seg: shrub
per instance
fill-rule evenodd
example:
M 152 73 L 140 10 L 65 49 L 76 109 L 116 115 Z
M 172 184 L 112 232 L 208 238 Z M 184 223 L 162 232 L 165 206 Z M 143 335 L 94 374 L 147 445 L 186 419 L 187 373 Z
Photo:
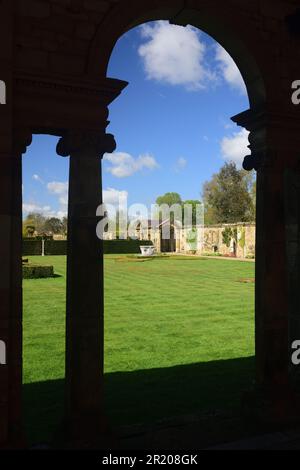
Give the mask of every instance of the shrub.
M 67 241 L 65 240 L 47 240 L 49 241 L 45 241 L 45 255 L 49 256 L 62 255 L 67 255 Z
M 151 246 L 154 244 L 150 241 L 130 240 L 105 240 L 103 243 L 104 254 L 140 254 L 140 246 Z M 67 255 L 67 240 L 45 240 L 45 255 L 48 256 Z M 42 241 L 36 240 L 23 240 L 23 256 L 42 255 Z M 99 251 L 101 245 L 99 240 Z
M 25 256 L 36 255 L 41 255 L 42 253 L 42 241 L 38 240 L 30 240 L 26 239 L 28 240 L 23 240 L 23 248 L 22 246 L 23 253 L 21 253 Z
M 54 270 L 53 266 L 28 264 L 24 264 L 22 267 L 23 277 L 23 279 L 34 279 L 45 278 L 54 277 Z

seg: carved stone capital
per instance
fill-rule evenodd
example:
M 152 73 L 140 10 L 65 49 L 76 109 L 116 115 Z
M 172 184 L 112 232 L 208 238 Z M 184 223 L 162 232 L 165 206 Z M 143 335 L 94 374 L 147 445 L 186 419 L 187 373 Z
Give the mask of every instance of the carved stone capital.
M 106 153 L 112 153 L 116 148 L 116 143 L 113 135 L 95 131 L 67 131 L 60 139 L 56 147 L 57 154 L 64 157 L 71 156 L 85 157 L 86 155 L 101 158 Z
M 267 156 L 268 154 L 266 144 L 266 133 L 264 129 L 257 129 L 251 131 L 249 135 L 249 141 L 250 145 L 248 147 L 251 151 L 251 155 L 245 156 L 243 163 L 243 168 L 247 171 L 251 171 L 253 170 L 257 171 L 261 168 L 267 166 L 268 159 Z
M 243 127 L 250 132 L 249 137 L 249 150 L 251 150 L 251 155 L 244 156 L 243 167 L 246 171 L 250 171 L 254 170 L 257 171 L 261 168 L 267 165 L 268 159 L 268 154 L 266 142 L 266 130 L 267 126 L 266 115 L 263 110 L 249 110 L 230 118 L 238 125 Z
M 26 129 L 15 129 L 14 133 L 13 142 L 13 151 L 16 156 L 20 156 L 25 153 L 26 153 L 27 147 L 31 144 L 32 140 L 32 134 L 30 130 Z

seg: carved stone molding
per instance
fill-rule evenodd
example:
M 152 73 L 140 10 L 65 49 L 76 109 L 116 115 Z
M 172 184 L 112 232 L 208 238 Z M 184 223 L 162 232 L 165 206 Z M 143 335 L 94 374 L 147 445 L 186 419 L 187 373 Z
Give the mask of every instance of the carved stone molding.
M 101 157 L 106 153 L 112 153 L 116 148 L 116 143 L 113 135 L 104 132 L 88 131 L 67 131 L 58 142 L 56 150 L 58 155 L 65 157 L 70 156 L 85 158 L 85 151 L 90 156 Z
M 13 151 L 16 156 L 20 156 L 25 153 L 26 153 L 27 147 L 31 145 L 32 139 L 32 132 L 28 129 L 18 129 L 14 131 L 13 144 Z
M 25 121 L 34 132 L 61 136 L 64 129 L 70 129 L 79 128 L 83 130 L 96 130 L 107 123 L 108 116 L 108 105 L 116 99 L 127 85 L 127 82 L 108 78 L 99 78 L 98 80 L 82 79 L 71 77 L 59 77 L 28 74 L 18 71 L 14 76 L 15 110 L 15 125 L 20 128 Z
M 249 148 L 252 153 L 246 156 L 243 163 L 244 169 L 248 171 L 254 170 L 258 171 L 260 169 L 273 166 L 275 163 L 278 151 L 283 145 L 285 149 L 293 147 L 298 148 L 299 144 L 300 118 L 296 115 L 292 114 L 282 114 L 278 112 L 268 111 L 261 109 L 254 110 L 250 109 L 231 118 L 233 122 L 246 129 L 250 132 L 249 139 Z

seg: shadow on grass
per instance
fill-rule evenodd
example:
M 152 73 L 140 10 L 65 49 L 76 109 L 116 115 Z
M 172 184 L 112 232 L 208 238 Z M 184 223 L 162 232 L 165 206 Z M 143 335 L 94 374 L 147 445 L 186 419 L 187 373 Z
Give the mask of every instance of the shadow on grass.
M 120 372 L 105 374 L 106 398 L 106 411 L 113 425 L 137 424 L 148 424 L 161 419 L 183 415 L 217 410 L 234 409 L 239 407 L 241 394 L 251 386 L 254 376 L 254 357 L 224 360 L 165 368 L 128 372 Z M 27 435 L 31 443 L 49 442 L 53 433 L 62 419 L 64 394 L 64 380 L 54 380 L 23 385 L 24 416 Z

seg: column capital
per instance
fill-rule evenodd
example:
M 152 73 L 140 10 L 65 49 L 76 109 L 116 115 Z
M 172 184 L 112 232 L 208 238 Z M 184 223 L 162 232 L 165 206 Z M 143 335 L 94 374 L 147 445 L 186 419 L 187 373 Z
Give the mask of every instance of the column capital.
M 68 130 L 63 134 L 58 143 L 56 148 L 57 154 L 64 157 L 76 155 L 84 158 L 86 155 L 101 158 L 106 153 L 112 153 L 116 148 L 116 143 L 113 134 L 106 134 L 105 131 L 86 131 Z
M 31 145 L 32 139 L 32 132 L 28 129 L 15 129 L 13 136 L 13 151 L 14 155 L 19 156 L 20 156 L 25 153 L 26 153 L 27 147 Z
M 251 155 L 246 155 L 243 164 L 244 169 L 248 171 L 270 168 L 279 163 L 278 158 L 278 149 L 298 151 L 300 139 L 299 140 L 300 130 L 300 121 L 298 115 L 294 113 L 279 112 L 260 108 L 262 109 L 251 109 L 241 113 L 231 118 L 233 122 L 249 131 L 250 132 L 249 139 Z
M 250 109 L 232 117 L 231 120 L 240 126 L 245 128 L 246 130 L 250 131 L 249 140 L 250 145 L 247 147 L 252 151 L 251 155 L 245 156 L 243 163 L 243 168 L 248 171 L 254 170 L 257 171 L 261 166 L 264 159 L 265 128 L 265 114 L 263 110 L 256 110 Z

